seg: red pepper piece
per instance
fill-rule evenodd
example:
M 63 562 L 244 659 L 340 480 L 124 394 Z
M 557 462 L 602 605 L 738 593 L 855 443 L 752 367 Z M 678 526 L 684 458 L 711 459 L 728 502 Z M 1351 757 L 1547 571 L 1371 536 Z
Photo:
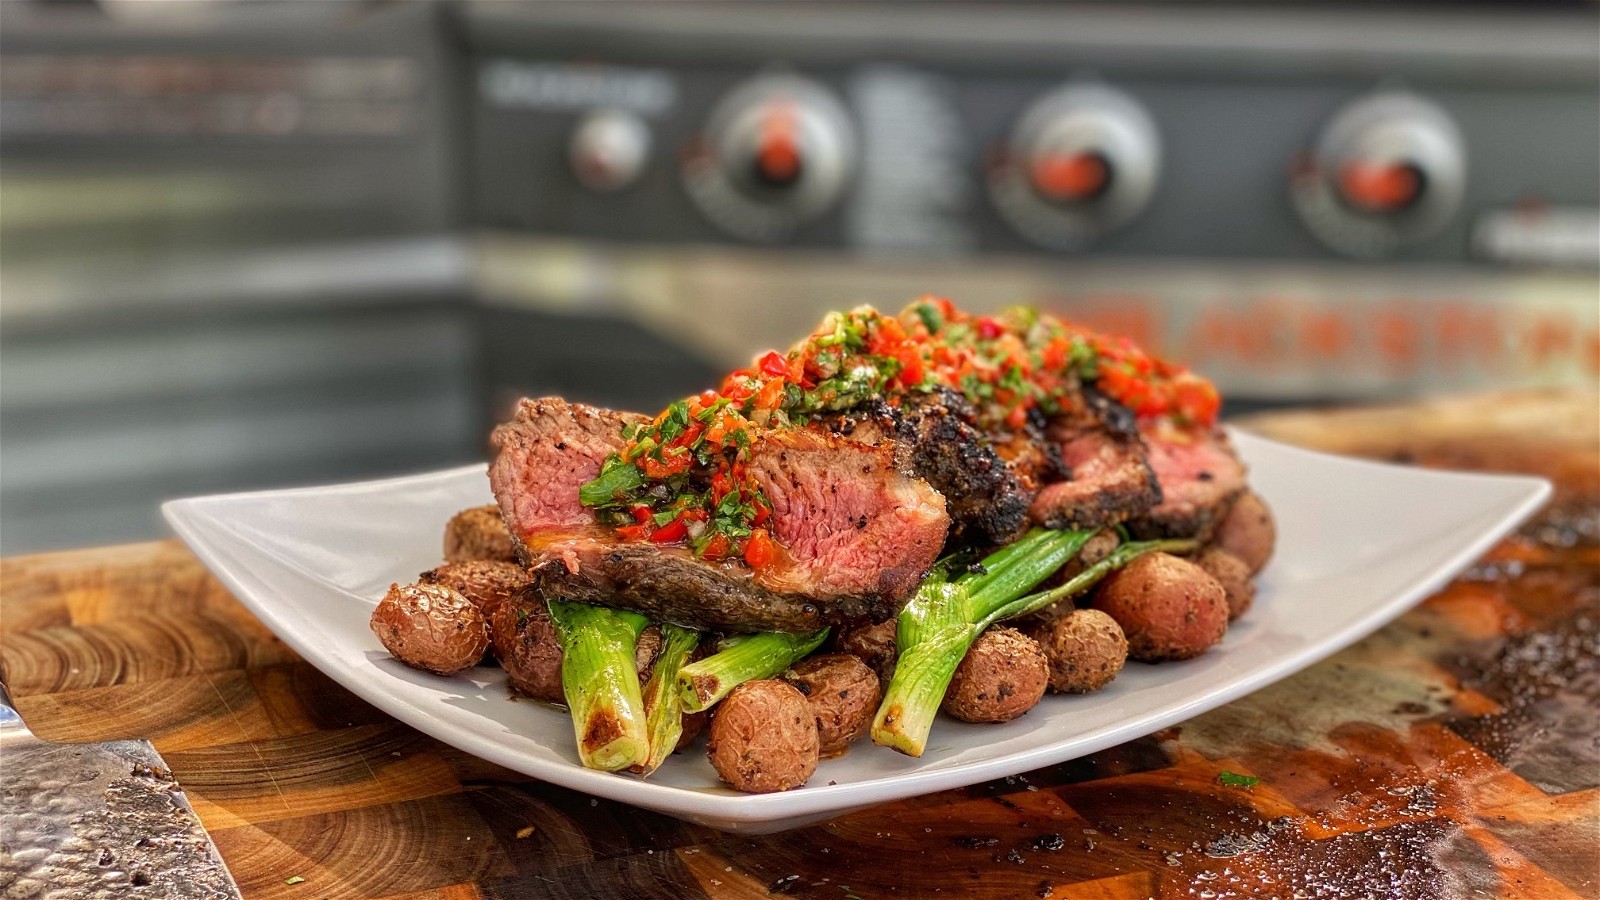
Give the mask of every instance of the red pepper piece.
M 650 541 L 660 544 L 680 542 L 687 537 L 687 515 L 680 515 L 668 524 L 657 529 L 648 536 Z
M 758 367 L 764 373 L 775 378 L 787 378 L 789 370 L 787 360 L 781 355 L 775 351 L 770 351 L 759 359 Z
M 712 473 L 710 481 L 711 487 L 711 494 L 713 503 L 720 502 L 725 495 L 731 490 L 731 485 L 727 477 L 720 469 Z
M 756 408 L 770 410 L 779 408 L 784 395 L 784 381 L 777 379 L 773 379 L 766 382 L 757 395 L 754 402 Z
M 1025 403 L 1019 403 L 1008 412 L 1006 420 L 1009 427 L 1014 428 L 1020 428 L 1027 422 L 1027 407 Z
M 761 501 L 759 493 L 751 498 L 751 502 L 754 512 L 751 519 L 751 526 L 761 526 L 770 516 L 772 511 L 771 508 Z
M 642 541 L 651 538 L 651 528 L 649 524 L 642 523 L 640 524 L 621 526 L 615 529 L 616 533 L 622 540 L 631 542 Z
M 733 554 L 735 549 L 733 543 L 725 534 L 718 532 L 709 539 L 700 553 L 703 558 L 715 561 L 726 559 Z
M 924 367 L 921 355 L 914 346 L 906 346 L 898 353 L 898 358 L 902 365 L 902 369 L 897 378 L 902 385 L 913 386 L 921 383 L 925 377 Z
M 759 570 L 771 565 L 778 560 L 780 551 L 776 543 L 765 529 L 757 528 L 752 533 L 745 546 L 743 557 L 746 563 L 753 569 Z
M 659 461 L 648 455 L 640 457 L 634 462 L 649 479 L 662 480 L 687 470 L 693 455 L 685 451 L 675 453 L 663 453 L 664 459 Z

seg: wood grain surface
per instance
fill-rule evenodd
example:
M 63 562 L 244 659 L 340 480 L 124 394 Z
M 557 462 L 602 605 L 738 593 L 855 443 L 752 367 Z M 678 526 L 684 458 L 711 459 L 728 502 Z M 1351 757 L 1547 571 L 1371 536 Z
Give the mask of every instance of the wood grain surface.
M 42 737 L 66 742 L 148 737 L 165 756 L 248 898 L 813 897 L 840 900 L 927 896 L 1077 898 L 1293 896 L 1592 898 L 1600 895 L 1600 420 L 1593 395 L 1520 394 L 1403 408 L 1256 418 L 1247 427 L 1307 445 L 1432 465 L 1537 472 L 1559 480 L 1554 505 L 1448 587 L 1389 627 L 1308 671 L 1182 725 L 1092 756 L 1007 779 L 879 807 L 783 835 L 739 838 L 534 781 L 450 748 L 398 724 L 313 670 L 244 610 L 179 543 L 165 542 L 10 559 L 0 562 L 0 653 L 23 716 Z M 1223 770 L 1260 778 L 1249 788 L 1218 783 Z

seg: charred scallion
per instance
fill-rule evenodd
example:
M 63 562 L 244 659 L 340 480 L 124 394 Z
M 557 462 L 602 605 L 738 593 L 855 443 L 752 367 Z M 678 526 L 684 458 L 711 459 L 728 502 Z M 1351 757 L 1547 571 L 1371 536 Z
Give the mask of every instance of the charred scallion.
M 684 710 L 698 712 L 713 706 L 742 682 L 770 677 L 780 673 L 818 647 L 827 636 L 828 628 L 805 634 L 765 633 L 738 637 L 713 655 L 684 667 L 678 674 L 678 683 Z
M 647 765 L 650 759 L 650 734 L 634 656 L 639 636 L 649 623 L 645 616 L 634 612 L 553 600 L 547 604 L 562 645 L 562 686 L 574 726 L 580 759 L 585 767 L 613 771 Z
M 1025 615 L 1086 590 L 1105 575 L 1146 552 L 1192 548 L 1192 542 L 1158 541 L 1124 544 L 1106 558 L 1049 591 L 1027 593 L 1078 554 L 1095 531 L 1034 531 L 1020 540 L 993 553 L 961 575 L 958 567 L 940 566 L 921 587 L 899 617 L 897 629 L 898 662 L 872 727 L 874 742 L 919 757 L 952 676 L 974 640 L 996 622 Z

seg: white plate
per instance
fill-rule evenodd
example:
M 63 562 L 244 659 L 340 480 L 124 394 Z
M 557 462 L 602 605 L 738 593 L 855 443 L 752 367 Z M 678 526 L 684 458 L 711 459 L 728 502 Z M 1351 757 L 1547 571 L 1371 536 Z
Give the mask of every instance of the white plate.
M 843 758 L 823 762 L 805 788 L 780 794 L 742 795 L 721 786 L 702 752 L 676 755 L 648 780 L 584 769 L 577 762 L 569 719 L 564 712 L 529 701 L 511 701 L 498 668 L 483 667 L 447 679 L 410 669 L 390 658 L 367 627 L 370 610 L 392 581 L 407 582 L 440 561 L 442 525 L 456 511 L 491 500 L 482 466 L 368 483 L 185 499 L 166 504 L 163 511 L 177 533 L 246 606 L 308 661 L 359 696 L 422 732 L 498 764 L 559 785 L 731 831 L 761 833 L 791 828 L 885 801 L 962 786 L 1075 758 L 1164 728 L 1259 689 L 1339 650 L 1378 628 L 1442 585 L 1545 501 L 1551 488 L 1543 479 L 1437 472 L 1321 455 L 1236 432 L 1237 447 L 1250 467 L 1252 484 L 1274 508 L 1279 524 L 1277 555 L 1262 576 L 1256 605 L 1213 650 L 1197 660 L 1157 665 L 1131 664 L 1107 689 L 1086 696 L 1048 696 L 1034 711 L 1006 725 L 969 725 L 941 718 L 922 758 L 915 760 L 861 741 Z

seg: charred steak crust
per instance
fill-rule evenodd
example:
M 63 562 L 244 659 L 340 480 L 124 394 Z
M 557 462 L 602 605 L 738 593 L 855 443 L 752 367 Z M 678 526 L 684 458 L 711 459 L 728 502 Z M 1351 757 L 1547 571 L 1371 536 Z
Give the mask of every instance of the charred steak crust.
M 1022 487 L 1024 495 L 1031 499 L 1043 485 L 1062 479 L 1067 474 L 1058 445 L 1046 437 L 1046 420 L 1034 409 L 1022 427 L 1014 430 L 990 431 L 988 436 L 997 453 L 1006 463 L 1009 470 Z
M 620 541 L 577 501 L 577 487 L 595 476 L 605 456 L 620 447 L 625 415 L 548 398 L 522 402 L 513 421 L 495 431 L 499 454 L 490 468 L 491 484 L 522 555 L 547 595 L 637 609 L 664 620 L 706 629 L 804 631 L 861 617 L 891 617 L 918 586 L 942 547 L 949 525 L 943 498 L 922 480 L 901 471 L 894 441 L 867 444 L 812 429 L 771 432 L 753 442 L 748 465 L 773 507 L 768 527 L 787 552 L 790 561 L 755 574 L 737 564 L 707 562 L 680 548 Z
M 975 543 L 1001 545 L 1017 537 L 1026 525 L 1027 508 L 1033 493 L 977 425 L 977 412 L 962 394 L 946 387 L 931 392 L 908 394 L 901 405 L 901 438 L 911 444 L 913 469 L 945 497 L 953 523 L 953 536 Z
M 694 628 L 739 632 L 766 631 L 805 632 L 861 617 L 880 619 L 895 617 L 902 605 L 901 599 L 881 593 L 836 596 L 821 600 L 804 594 L 767 590 L 734 564 L 706 562 L 679 548 L 665 548 L 643 543 L 619 543 L 596 538 L 582 538 L 562 547 L 563 555 L 539 564 L 534 574 L 545 596 L 606 605 L 625 605 L 648 615 L 652 619 Z M 577 562 L 577 572 L 568 569 L 567 559 Z
M 1141 539 L 1172 537 L 1205 540 L 1233 503 L 1247 489 L 1245 470 L 1223 431 L 1174 432 L 1148 430 L 1145 434 L 1151 465 L 1161 484 L 1163 500 L 1127 524 L 1130 534 Z
M 1145 512 L 1162 501 L 1162 489 L 1131 411 L 1092 388 L 1082 390 L 1080 408 L 1051 420 L 1046 433 L 1060 454 L 1064 469 L 1061 480 L 1042 487 L 1029 510 L 1031 519 L 1049 528 L 1087 528 L 1113 525 Z
M 910 472 L 914 469 L 911 457 L 912 445 L 902 430 L 903 424 L 899 411 L 881 399 L 872 399 L 847 409 L 818 414 L 811 419 L 813 426 L 838 436 L 862 443 L 872 445 L 889 444 L 895 449 L 895 463 L 903 471 Z
M 975 410 L 963 395 L 947 387 L 928 391 L 912 391 L 900 395 L 900 404 L 896 407 L 875 399 L 851 409 L 819 416 L 816 423 L 842 436 L 875 444 L 891 439 L 898 449 L 897 460 L 904 469 L 924 479 L 944 497 L 952 523 L 950 539 L 980 544 L 999 544 L 1014 539 L 1026 525 L 1026 511 L 1032 492 L 977 425 Z

